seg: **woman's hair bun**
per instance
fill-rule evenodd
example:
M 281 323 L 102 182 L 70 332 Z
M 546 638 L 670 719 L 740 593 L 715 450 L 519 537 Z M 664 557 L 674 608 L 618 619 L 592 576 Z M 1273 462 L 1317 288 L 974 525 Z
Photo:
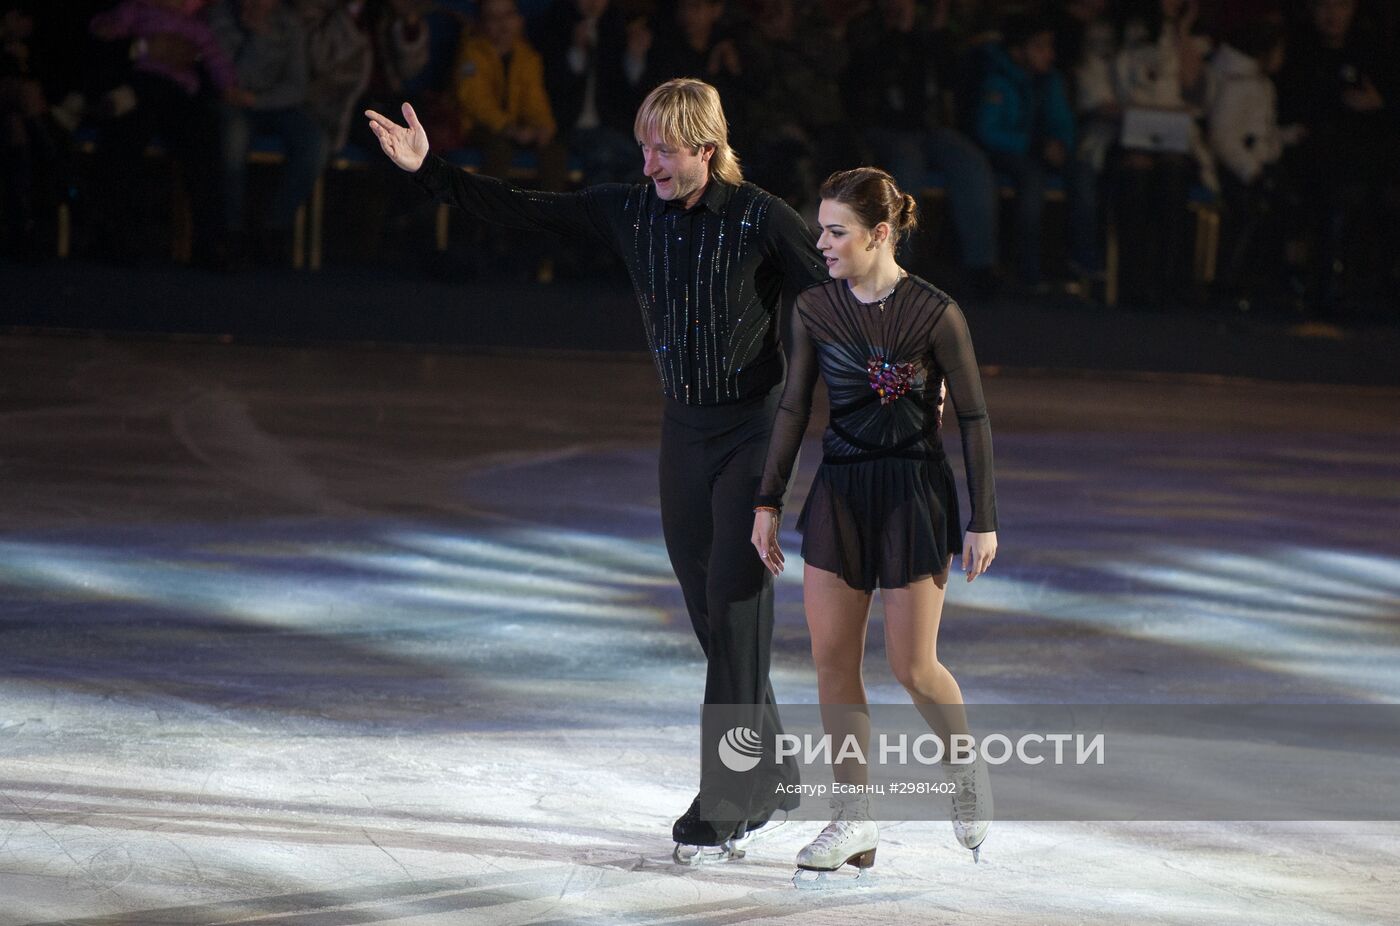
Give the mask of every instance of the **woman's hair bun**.
M 917 225 L 918 204 L 916 198 L 908 193 L 902 193 L 902 204 L 898 219 L 898 227 L 901 232 L 913 230 Z

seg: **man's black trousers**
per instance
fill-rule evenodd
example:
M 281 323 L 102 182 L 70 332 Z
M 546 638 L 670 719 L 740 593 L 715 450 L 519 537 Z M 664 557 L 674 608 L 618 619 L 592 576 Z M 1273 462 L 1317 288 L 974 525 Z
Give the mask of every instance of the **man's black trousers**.
M 663 530 L 670 559 L 682 589 L 692 625 L 708 663 L 704 701 L 708 705 L 762 705 L 749 723 L 764 741 L 765 762 L 749 776 L 737 776 L 719 760 L 716 743 L 702 742 L 701 792 L 732 799 L 740 792 L 748 794 L 747 815 L 773 809 L 773 785 L 779 781 L 797 784 L 796 762 L 789 758 L 783 771 L 775 776 L 770 760 L 774 736 L 781 732 L 769 676 L 774 617 L 772 580 L 751 543 L 754 499 L 761 475 L 781 387 L 765 395 L 733 404 L 697 407 L 668 400 L 663 421 L 660 460 L 660 494 Z

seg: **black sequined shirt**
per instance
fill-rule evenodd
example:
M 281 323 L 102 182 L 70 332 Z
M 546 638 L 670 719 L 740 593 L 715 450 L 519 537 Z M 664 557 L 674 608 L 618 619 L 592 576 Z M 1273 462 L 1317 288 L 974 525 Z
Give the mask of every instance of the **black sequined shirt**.
M 660 199 L 651 185 L 604 184 L 569 193 L 527 191 L 509 183 L 460 171 L 431 154 L 413 177 L 434 197 L 491 223 L 594 240 L 616 252 L 625 264 L 641 310 L 646 336 L 665 394 L 687 405 L 721 405 L 763 394 L 784 379 L 785 365 L 778 335 L 780 309 L 804 289 L 827 279 L 824 262 L 815 248 L 811 230 L 784 201 L 751 184 L 730 185 L 712 178 L 694 208 Z

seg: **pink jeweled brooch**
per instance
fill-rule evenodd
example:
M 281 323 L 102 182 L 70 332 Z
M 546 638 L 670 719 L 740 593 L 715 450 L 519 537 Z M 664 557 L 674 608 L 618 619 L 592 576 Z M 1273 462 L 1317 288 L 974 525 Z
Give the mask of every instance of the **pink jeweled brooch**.
M 879 394 L 881 405 L 888 405 L 908 393 L 917 371 L 914 363 L 894 363 L 876 358 L 868 360 L 867 369 L 870 387 Z

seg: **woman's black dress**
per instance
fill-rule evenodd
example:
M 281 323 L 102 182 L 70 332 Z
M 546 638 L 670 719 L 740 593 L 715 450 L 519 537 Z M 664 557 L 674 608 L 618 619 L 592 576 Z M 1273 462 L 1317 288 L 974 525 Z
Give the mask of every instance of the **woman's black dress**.
M 940 437 L 945 382 L 956 408 L 973 511 L 966 529 L 980 533 L 997 529 L 990 429 L 978 369 L 964 314 L 945 293 L 912 274 L 901 280 L 883 304 L 858 302 L 844 280 L 833 280 L 800 293 L 794 315 L 788 379 L 776 419 L 756 504 L 780 507 L 808 421 L 818 371 L 826 383 L 831 405 L 830 424 L 823 437 L 823 459 L 797 526 L 803 534 L 802 556 L 807 563 L 840 576 L 854 589 L 897 588 L 944 571 L 950 555 L 963 551 L 956 486 Z

